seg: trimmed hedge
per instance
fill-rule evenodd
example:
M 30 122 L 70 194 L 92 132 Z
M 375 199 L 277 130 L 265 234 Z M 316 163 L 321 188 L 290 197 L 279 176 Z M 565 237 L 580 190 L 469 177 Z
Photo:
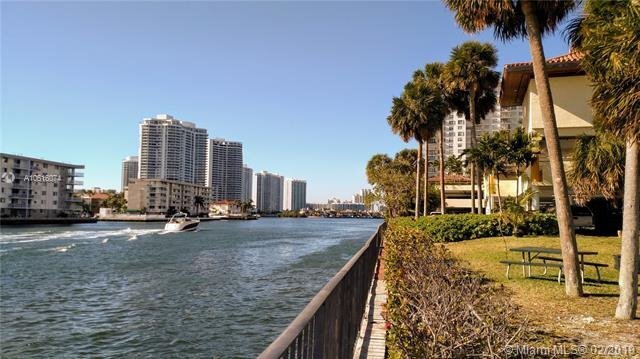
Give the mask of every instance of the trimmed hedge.
M 391 219 L 390 223 L 397 224 L 420 229 L 435 242 L 453 242 L 478 238 L 505 236 L 513 235 L 513 226 L 498 214 L 446 214 L 436 216 L 420 217 L 417 221 L 410 217 L 402 217 Z M 516 235 L 558 235 L 558 229 L 556 215 L 541 213 L 529 213 L 522 222 L 517 225 Z

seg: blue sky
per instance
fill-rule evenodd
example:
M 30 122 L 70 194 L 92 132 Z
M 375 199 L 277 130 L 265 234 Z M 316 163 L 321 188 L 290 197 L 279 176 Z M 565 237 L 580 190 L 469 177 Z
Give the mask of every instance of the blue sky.
M 386 120 L 392 96 L 398 95 L 414 70 L 431 61 L 447 61 L 451 47 L 470 39 L 493 42 L 499 50 L 500 64 L 530 60 L 527 43 L 520 41 L 503 44 L 493 39 L 490 32 L 469 36 L 456 27 L 452 14 L 439 2 L 138 2 L 1 2 L 1 151 L 85 165 L 85 187 L 119 188 L 121 159 L 138 151 L 138 124 L 143 118 L 164 112 L 208 129 L 210 136 L 243 141 L 245 162 L 255 170 L 267 170 L 308 180 L 308 201 L 324 201 L 330 197 L 346 198 L 367 185 L 364 168 L 373 153 L 393 153 L 414 143 L 405 144 L 390 132 Z M 544 40 L 547 57 L 565 53 L 569 48 L 559 34 Z

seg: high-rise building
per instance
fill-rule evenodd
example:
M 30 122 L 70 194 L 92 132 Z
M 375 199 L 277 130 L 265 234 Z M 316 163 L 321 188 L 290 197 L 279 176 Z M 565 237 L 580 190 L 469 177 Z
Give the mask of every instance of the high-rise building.
M 242 200 L 243 148 L 242 143 L 217 138 L 208 140 L 207 155 L 206 186 L 211 188 L 211 196 L 214 201 L 227 200 Z
M 1 153 L 0 165 L 2 170 L 2 179 L 0 183 L 0 212 L 3 217 L 42 218 L 57 218 L 63 216 L 79 216 L 82 211 L 81 198 L 74 196 L 75 187 L 83 185 L 82 181 L 76 179 L 84 176 L 80 170 L 84 169 L 84 165 L 76 165 L 16 155 Z
M 294 210 L 294 211 L 302 209 L 306 207 L 306 181 L 292 178 L 284 178 L 283 198 L 283 202 L 282 209 L 285 210 Z
M 128 184 L 131 179 L 136 179 L 138 175 L 138 168 L 139 163 L 138 156 L 127 156 L 122 162 L 122 169 L 121 188 L 121 192 L 126 192 Z
M 194 123 L 178 120 L 169 115 L 164 114 L 149 118 L 144 118 L 140 125 L 139 164 L 138 179 L 163 179 L 205 186 L 206 178 L 207 130 L 196 127 Z
M 283 176 L 263 171 L 254 175 L 253 181 L 252 198 L 258 212 L 269 213 L 278 212 L 282 210 L 283 196 Z
M 445 161 L 448 156 L 453 155 L 457 157 L 461 156 L 464 149 L 471 147 L 471 124 L 466 121 L 464 116 L 461 116 L 456 113 L 451 113 L 445 118 L 444 125 Z M 523 113 L 521 106 L 508 107 L 502 108 L 496 104 L 496 109 L 485 117 L 486 118 L 476 125 L 476 138 L 479 139 L 485 134 L 489 134 L 503 130 L 512 131 L 521 126 Z M 438 144 L 433 140 L 429 144 L 429 155 L 430 161 L 438 160 Z M 438 169 L 434 166 L 432 170 L 430 167 L 430 175 Z
M 242 172 L 242 194 L 241 201 L 246 202 L 252 199 L 253 174 L 253 170 L 246 165 L 243 165 Z

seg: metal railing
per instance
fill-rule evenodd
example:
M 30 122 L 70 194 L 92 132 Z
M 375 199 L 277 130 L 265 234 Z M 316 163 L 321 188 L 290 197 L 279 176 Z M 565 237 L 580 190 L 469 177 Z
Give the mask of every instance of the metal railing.
M 378 256 L 382 245 L 383 233 L 386 224 L 382 223 L 378 228 L 376 232 L 365 244 L 315 296 L 299 315 L 295 318 L 278 338 L 273 342 L 259 355 L 258 359 L 293 358 L 351 358 L 364 312 L 369 289 L 374 274 Z

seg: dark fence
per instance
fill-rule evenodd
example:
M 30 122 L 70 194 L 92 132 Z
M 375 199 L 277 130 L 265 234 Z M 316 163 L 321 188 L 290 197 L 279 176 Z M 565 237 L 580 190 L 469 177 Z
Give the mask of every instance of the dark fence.
M 259 359 L 292 358 L 351 358 L 362 319 L 371 282 L 373 278 L 378 257 L 382 243 L 385 224 L 381 224 L 374 235 L 367 242 L 315 296 L 299 315 L 290 324 L 279 337 L 260 354 Z

